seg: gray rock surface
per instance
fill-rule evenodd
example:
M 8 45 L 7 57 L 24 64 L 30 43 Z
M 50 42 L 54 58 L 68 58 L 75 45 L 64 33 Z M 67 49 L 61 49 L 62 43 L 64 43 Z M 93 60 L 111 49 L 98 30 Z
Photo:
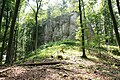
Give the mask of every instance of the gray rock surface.
M 45 43 L 51 41 L 56 41 L 64 39 L 75 39 L 76 31 L 78 27 L 77 26 L 77 22 L 76 22 L 78 15 L 77 13 L 73 12 L 72 13 L 59 16 L 58 16 L 55 18 L 51 18 L 44 22 L 43 21 L 42 28 L 43 26 L 42 30 L 38 30 L 43 32 L 41 33 L 43 34 L 39 34 L 42 36 L 40 37 L 43 43 L 44 40 Z M 38 32 L 40 33 L 42 32 Z

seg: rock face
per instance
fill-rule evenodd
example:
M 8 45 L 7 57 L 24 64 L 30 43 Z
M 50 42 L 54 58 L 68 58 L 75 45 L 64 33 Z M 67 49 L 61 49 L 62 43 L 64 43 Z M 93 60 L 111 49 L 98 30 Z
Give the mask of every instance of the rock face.
M 74 12 L 72 12 L 72 13 L 59 16 L 58 16 L 55 18 L 48 19 L 47 21 L 43 22 L 42 27 L 39 28 L 39 32 L 40 36 L 39 39 L 40 41 L 45 43 L 51 41 L 56 41 L 66 39 L 75 39 L 76 31 L 78 27 L 77 26 L 76 19 L 77 21 L 78 14 Z

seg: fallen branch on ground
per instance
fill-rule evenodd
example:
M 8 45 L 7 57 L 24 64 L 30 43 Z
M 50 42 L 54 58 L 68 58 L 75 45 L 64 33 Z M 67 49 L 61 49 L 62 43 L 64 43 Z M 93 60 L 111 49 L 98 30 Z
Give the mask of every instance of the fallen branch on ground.
M 34 66 L 47 65 L 54 65 L 62 63 L 60 62 L 41 62 L 39 63 L 31 63 L 19 64 L 16 66 Z

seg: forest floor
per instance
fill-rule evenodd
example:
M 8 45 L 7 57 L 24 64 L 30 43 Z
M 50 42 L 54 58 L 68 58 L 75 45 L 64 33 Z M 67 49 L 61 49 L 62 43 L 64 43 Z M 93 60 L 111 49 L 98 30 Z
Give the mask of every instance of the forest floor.
M 62 62 L 60 64 L 52 65 L 30 66 L 14 66 L 3 68 L 1 66 L 0 73 L 0 80 L 120 80 L 120 64 L 117 63 L 120 63 L 120 60 L 113 57 L 109 55 L 105 54 L 99 54 L 97 53 L 93 55 L 87 59 L 84 59 L 80 57 L 80 53 L 81 55 L 82 53 L 73 51 L 72 54 L 63 54 L 61 55 L 65 58 L 63 59 L 57 59 L 49 58 L 42 61 L 45 62 L 51 62 L 58 61 Z M 96 58 L 93 56 L 97 56 Z M 36 63 L 38 62 L 33 62 Z

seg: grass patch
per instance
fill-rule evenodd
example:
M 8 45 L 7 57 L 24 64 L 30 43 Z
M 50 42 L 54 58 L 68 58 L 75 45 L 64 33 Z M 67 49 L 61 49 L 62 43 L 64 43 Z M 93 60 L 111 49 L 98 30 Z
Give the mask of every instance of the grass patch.
M 75 52 L 75 50 L 79 51 L 80 49 L 78 45 L 79 43 L 75 41 L 66 40 L 55 42 L 50 42 L 46 44 L 41 46 L 37 49 L 37 51 L 36 55 L 34 51 L 30 53 L 27 54 L 29 55 L 26 55 L 23 61 L 27 61 L 32 59 L 35 60 L 39 60 L 37 59 L 41 60 L 51 57 L 51 55 L 53 55 L 58 56 L 56 55 L 61 54 L 60 50 L 63 49 L 65 52 L 65 54 L 71 54 L 71 51 L 74 50 Z
M 51 57 L 51 55 L 54 55 L 56 59 L 56 56 L 62 53 L 60 50 L 63 49 L 65 53 L 63 54 L 67 55 L 65 54 L 70 55 L 76 53 L 77 53 L 81 52 L 80 43 L 79 41 L 72 41 L 68 40 L 64 40 L 62 41 L 54 42 L 50 42 L 46 44 L 41 46 L 37 49 L 37 51 L 36 55 L 34 51 L 28 54 L 27 56 L 27 53 L 23 61 L 23 62 L 29 60 L 31 60 L 40 61 L 45 59 Z M 115 59 L 117 55 L 117 58 L 119 54 L 120 56 L 120 53 L 117 47 L 108 46 L 109 45 L 105 46 L 101 46 L 100 49 L 105 55 L 106 53 L 112 56 L 115 56 Z M 98 56 L 97 53 L 99 49 L 100 48 L 93 48 L 96 50 L 92 52 L 92 51 L 91 49 L 90 54 L 86 52 L 86 55 L 89 57 L 87 58 L 91 57 L 98 61 L 97 56 Z M 82 55 L 82 54 L 83 53 L 79 54 Z M 104 56 L 103 58 L 105 58 Z M 107 57 L 106 59 L 108 59 Z

